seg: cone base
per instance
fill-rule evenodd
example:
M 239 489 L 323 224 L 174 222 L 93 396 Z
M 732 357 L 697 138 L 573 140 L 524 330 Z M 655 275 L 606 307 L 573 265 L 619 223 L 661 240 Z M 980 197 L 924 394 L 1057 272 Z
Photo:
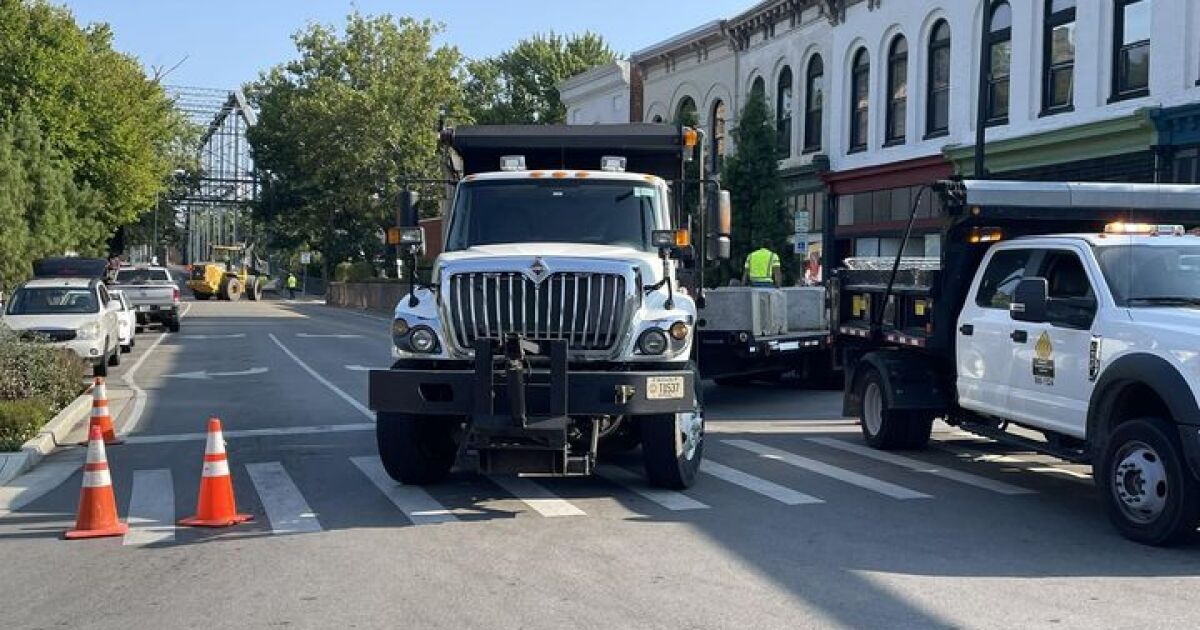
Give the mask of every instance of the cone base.
M 253 520 L 253 515 L 243 514 L 235 514 L 230 517 L 219 519 L 201 519 L 197 517 L 192 517 L 179 520 L 178 524 L 183 526 L 216 528 L 227 527 L 247 522 Z
M 72 530 L 64 533 L 64 538 L 71 540 L 104 537 L 121 536 L 127 533 L 128 529 L 128 524 L 118 522 L 117 524 L 111 527 L 98 529 L 76 530 Z

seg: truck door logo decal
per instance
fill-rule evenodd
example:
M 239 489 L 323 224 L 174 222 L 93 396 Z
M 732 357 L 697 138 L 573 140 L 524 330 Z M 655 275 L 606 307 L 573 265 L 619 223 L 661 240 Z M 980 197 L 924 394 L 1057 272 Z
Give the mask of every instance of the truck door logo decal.
M 1055 375 L 1055 366 L 1053 358 L 1053 347 L 1048 332 L 1043 331 L 1035 346 L 1035 356 L 1032 362 L 1032 371 L 1035 384 L 1053 386 Z
M 1101 351 L 1102 337 L 1098 336 L 1093 336 L 1090 341 L 1089 346 L 1089 363 L 1088 372 L 1089 380 L 1094 382 L 1098 377 L 1101 367 Z

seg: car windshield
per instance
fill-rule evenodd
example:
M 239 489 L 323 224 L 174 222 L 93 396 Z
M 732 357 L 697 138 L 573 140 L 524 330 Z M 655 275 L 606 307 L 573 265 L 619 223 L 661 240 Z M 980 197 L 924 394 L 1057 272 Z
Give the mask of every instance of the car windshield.
M 1132 245 L 1125 246 L 1108 246 L 1097 248 L 1097 257 L 1108 285 L 1118 306 L 1127 307 L 1144 307 L 1200 304 L 1200 244 L 1160 245 Z
M 479 182 L 463 184 L 458 193 L 447 246 L 448 251 L 462 250 L 473 246 L 516 243 L 543 242 L 629 246 L 641 250 L 650 251 L 650 232 L 654 230 L 658 201 L 658 191 L 653 185 L 622 181 L 576 180 L 532 180 Z
M 5 312 L 9 315 L 72 314 L 79 313 L 95 313 L 99 311 L 99 306 L 93 291 L 85 288 L 31 288 L 27 287 L 16 290 Z
M 158 269 L 120 269 L 116 275 L 116 284 L 144 284 L 167 283 L 171 281 L 166 270 Z

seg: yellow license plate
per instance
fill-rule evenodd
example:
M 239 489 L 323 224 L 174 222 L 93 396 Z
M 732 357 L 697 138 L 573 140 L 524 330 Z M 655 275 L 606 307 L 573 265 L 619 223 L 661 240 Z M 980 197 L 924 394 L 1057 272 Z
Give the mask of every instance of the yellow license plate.
M 682 399 L 684 396 L 684 377 L 680 376 L 672 376 L 668 377 L 647 377 L 646 387 L 647 399 L 652 400 L 671 400 Z

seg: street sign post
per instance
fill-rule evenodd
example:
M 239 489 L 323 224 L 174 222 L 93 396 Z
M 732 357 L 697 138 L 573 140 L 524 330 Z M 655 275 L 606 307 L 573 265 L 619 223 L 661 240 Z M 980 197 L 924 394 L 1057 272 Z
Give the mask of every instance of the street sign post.
M 810 212 L 805 208 L 804 210 L 798 210 L 794 215 L 794 238 L 793 243 L 794 249 L 794 253 L 798 255 L 803 255 L 807 254 L 808 242 L 808 233 L 810 230 Z

